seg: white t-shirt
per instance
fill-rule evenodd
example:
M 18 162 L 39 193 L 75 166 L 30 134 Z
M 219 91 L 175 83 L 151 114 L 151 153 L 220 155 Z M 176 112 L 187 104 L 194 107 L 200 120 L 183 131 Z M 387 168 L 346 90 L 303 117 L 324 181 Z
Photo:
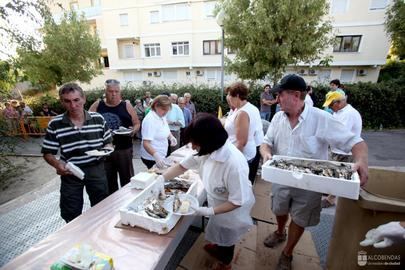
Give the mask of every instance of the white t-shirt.
M 240 111 L 244 111 L 248 114 L 249 120 L 249 129 L 247 142 L 243 149 L 243 153 L 245 157 L 248 161 L 255 157 L 256 153 L 256 146 L 260 144 L 263 138 L 263 132 L 262 123 L 259 110 L 255 106 L 248 102 L 244 106 L 233 112 L 226 120 L 224 127 L 228 134 L 228 140 L 232 143 L 236 143 L 236 137 L 235 120 Z
M 305 102 L 305 104 L 311 107 L 313 107 L 313 101 L 310 95 L 308 94 L 306 94 L 304 102 Z
M 270 124 L 269 128 L 264 138 L 264 142 L 271 146 L 273 155 L 283 155 L 288 156 L 327 160 L 328 158 L 328 146 L 335 147 L 348 152 L 351 151 L 352 147 L 363 140 L 360 136 L 351 132 L 340 122 L 334 118 L 328 113 L 317 108 L 305 106 L 303 111 L 299 117 L 299 123 L 292 129 L 287 116 L 284 111 L 276 113 Z
M 147 140 L 151 141 L 151 145 L 155 151 L 157 151 L 162 158 L 166 157 L 168 148 L 168 139 L 170 131 L 168 124 L 165 117 L 161 117 L 156 114 L 152 109 L 145 117 L 142 122 L 142 127 L 141 131 L 142 135 L 142 140 Z M 145 149 L 142 141 L 140 153 L 142 158 L 149 160 L 154 160 L 153 156 L 148 153 Z
M 362 119 L 360 113 L 349 104 L 348 103 L 345 107 L 338 111 L 332 114 L 333 118 L 339 121 L 350 131 L 357 136 L 361 137 L 362 125 Z M 345 155 L 352 155 L 351 151 L 347 152 L 343 151 L 338 148 L 332 146 L 331 151 L 334 153 Z
M 221 148 L 208 155 L 200 156 L 190 155 L 179 163 L 186 169 L 198 169 L 208 197 L 209 201 L 217 201 L 218 203 L 214 205 L 208 205 L 212 207 L 224 202 L 229 201 L 236 205 L 242 205 L 248 201 L 251 201 L 254 197 L 251 183 L 248 178 L 249 170 L 246 160 L 241 152 L 231 143 L 227 141 Z

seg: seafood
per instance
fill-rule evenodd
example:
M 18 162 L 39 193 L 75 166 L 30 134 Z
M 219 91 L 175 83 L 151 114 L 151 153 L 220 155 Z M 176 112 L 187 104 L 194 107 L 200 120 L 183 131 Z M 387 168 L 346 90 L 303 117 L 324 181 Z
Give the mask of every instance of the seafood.
M 176 190 L 174 193 L 173 208 L 173 212 L 177 212 L 181 206 L 182 203 L 181 202 L 179 198 L 178 193 Z
M 161 218 L 165 218 L 168 216 L 168 212 L 163 206 L 163 202 L 162 200 L 154 199 L 150 199 L 150 198 L 145 201 L 144 206 L 145 213 L 154 218 L 160 219 Z
M 338 178 L 347 180 L 351 180 L 353 172 L 351 166 L 343 163 L 338 164 L 332 163 L 326 161 L 322 162 L 320 161 L 298 160 L 287 160 L 282 159 L 278 160 L 273 160 L 270 165 L 281 169 L 293 171 L 300 172 L 322 176 Z
M 176 190 L 186 193 L 190 187 L 191 186 L 191 182 L 183 180 L 174 179 L 172 180 L 165 181 L 164 185 L 165 191 L 168 194 L 174 194 L 175 189 Z

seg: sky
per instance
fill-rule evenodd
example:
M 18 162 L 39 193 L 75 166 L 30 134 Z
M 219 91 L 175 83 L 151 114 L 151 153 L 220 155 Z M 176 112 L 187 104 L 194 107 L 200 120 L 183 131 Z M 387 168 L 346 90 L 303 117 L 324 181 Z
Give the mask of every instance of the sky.
M 11 25 L 17 29 L 28 35 L 33 35 L 39 37 L 39 35 L 36 29 L 39 29 L 40 25 L 37 23 L 30 20 L 25 16 L 21 16 L 20 14 L 10 13 L 8 16 Z M 5 60 L 9 58 L 8 54 L 9 55 L 16 55 L 15 51 L 18 44 L 11 43 L 7 35 L 3 32 L 1 32 L 0 51 L 0 59 Z M 4 6 L 11 0 L 0 0 L 0 6 Z M 7 22 L 1 19 L 0 20 L 0 26 L 7 26 Z M 34 0 L 28 0 L 31 1 L 36 1 Z M 3 35 L 5 35 L 4 37 L 3 39 Z

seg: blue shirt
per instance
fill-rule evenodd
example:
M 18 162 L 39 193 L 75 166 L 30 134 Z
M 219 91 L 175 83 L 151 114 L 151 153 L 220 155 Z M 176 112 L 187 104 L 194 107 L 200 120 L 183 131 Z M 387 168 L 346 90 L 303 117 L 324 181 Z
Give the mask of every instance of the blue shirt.
M 188 108 L 184 107 L 183 112 L 184 117 L 185 121 L 185 127 L 187 127 L 190 123 L 192 120 L 192 116 L 191 112 Z
M 169 124 L 169 127 L 171 131 L 177 131 L 181 129 L 179 128 L 184 128 L 185 126 L 185 121 L 183 113 L 180 107 L 176 104 L 172 104 L 171 110 L 166 114 L 166 118 Z M 174 122 L 174 123 L 178 122 L 179 123 L 174 125 L 169 123 Z

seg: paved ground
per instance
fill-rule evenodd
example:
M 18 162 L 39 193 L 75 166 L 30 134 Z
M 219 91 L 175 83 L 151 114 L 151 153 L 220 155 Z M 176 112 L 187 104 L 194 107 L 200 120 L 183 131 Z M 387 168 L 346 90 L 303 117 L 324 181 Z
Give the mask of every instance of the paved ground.
M 16 256 L 20 254 L 39 241 L 65 224 L 60 218 L 58 204 L 59 196 L 59 182 L 57 177 L 39 188 L 32 190 L 26 194 L 4 204 L 0 205 L 0 238 L 2 242 L 0 250 L 0 267 Z M 395 131 L 369 132 L 364 132 L 363 136 L 369 146 L 369 166 L 388 167 L 398 170 L 404 170 L 405 166 L 405 144 L 405 130 L 397 130 Z M 323 210 L 320 224 L 315 227 L 309 228 L 315 243 L 317 251 L 321 259 L 322 266 L 325 264 L 326 254 L 334 219 L 334 208 Z M 21 141 L 18 146 L 17 153 L 21 155 L 29 155 L 38 156 L 39 152 L 41 139 L 37 139 L 33 138 L 28 141 Z M 139 158 L 139 140 L 134 147 L 134 163 L 137 171 L 143 171 L 145 168 Z M 198 235 L 191 230 L 184 239 L 184 244 L 178 247 L 183 250 L 185 246 L 190 246 Z M 166 268 L 171 269 L 175 269 L 177 263 L 181 260 L 181 256 L 175 256 Z M 186 254 L 188 248 L 180 254 Z M 86 203 L 86 209 L 89 203 Z

